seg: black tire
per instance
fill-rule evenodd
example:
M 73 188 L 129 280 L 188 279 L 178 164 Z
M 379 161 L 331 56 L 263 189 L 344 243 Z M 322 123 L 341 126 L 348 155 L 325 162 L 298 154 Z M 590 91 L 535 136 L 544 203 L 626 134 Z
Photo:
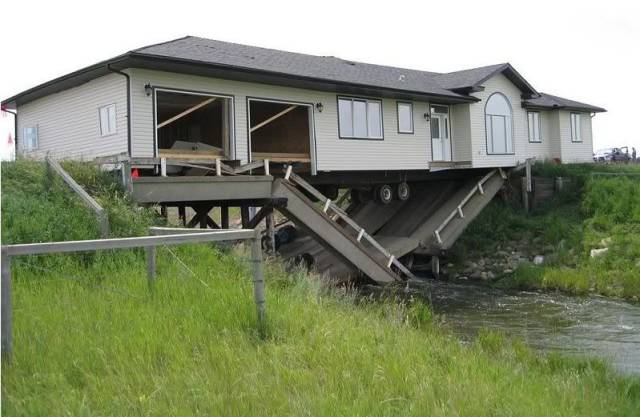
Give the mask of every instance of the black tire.
M 380 186 L 379 186 L 376 191 L 376 196 L 378 201 L 383 204 L 389 204 L 393 199 L 394 194 L 391 186 L 387 184 L 384 185 Z
M 407 201 L 410 197 L 410 188 L 409 186 L 406 182 L 402 182 L 397 185 L 396 190 L 396 194 L 397 198 L 401 201 Z
M 286 244 L 291 242 L 296 239 L 297 234 L 297 230 L 293 225 L 288 225 L 282 227 L 277 230 L 276 234 L 278 237 L 281 244 Z
M 271 250 L 270 245 L 271 243 L 269 238 L 267 235 L 263 235 L 262 239 L 261 240 L 263 250 L 267 251 Z M 281 244 L 280 238 L 276 233 L 274 236 L 275 249 L 272 250 L 276 251 L 280 248 Z

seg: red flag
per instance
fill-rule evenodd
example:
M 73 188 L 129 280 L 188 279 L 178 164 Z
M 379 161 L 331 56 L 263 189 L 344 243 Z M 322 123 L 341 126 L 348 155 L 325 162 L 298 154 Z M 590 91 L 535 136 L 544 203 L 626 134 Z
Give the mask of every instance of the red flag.
M 131 175 L 132 178 L 137 178 L 139 177 L 139 173 L 137 168 L 134 168 Z

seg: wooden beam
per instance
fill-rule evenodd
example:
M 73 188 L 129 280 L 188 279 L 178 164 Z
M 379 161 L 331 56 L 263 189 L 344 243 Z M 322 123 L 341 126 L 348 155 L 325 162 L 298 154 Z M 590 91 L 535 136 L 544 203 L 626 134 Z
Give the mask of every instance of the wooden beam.
M 201 108 L 211 103 L 217 99 L 215 96 L 211 98 L 207 99 L 196 105 L 191 107 L 184 111 L 157 125 L 158 129 L 163 127 Z
M 250 133 L 251 133 L 260 128 L 284 115 L 298 107 L 297 105 L 293 105 L 288 107 L 282 111 L 274 115 L 252 127 L 251 126 Z

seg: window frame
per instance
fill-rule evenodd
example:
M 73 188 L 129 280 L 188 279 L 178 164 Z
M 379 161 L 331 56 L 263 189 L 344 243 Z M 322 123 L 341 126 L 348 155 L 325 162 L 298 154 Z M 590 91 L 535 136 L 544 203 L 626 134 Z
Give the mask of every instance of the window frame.
M 39 149 L 39 127 L 36 123 L 36 125 L 23 127 L 23 143 L 22 150 L 25 152 L 30 152 L 35 151 Z M 24 146 L 31 143 L 27 141 L 27 130 L 30 129 L 34 129 L 35 131 L 35 146 L 28 146 L 30 147 Z
M 99 124 L 100 133 L 101 137 L 106 137 L 118 134 L 117 133 L 117 108 L 115 102 L 107 105 L 101 106 L 98 108 Z M 113 131 L 110 130 L 106 132 L 103 129 L 102 110 L 106 108 L 107 114 L 107 127 L 111 127 L 110 116 L 110 109 L 113 108 Z
M 510 100 L 503 92 L 495 91 L 487 97 L 484 107 L 485 138 L 486 151 L 486 155 L 515 155 L 514 127 L 513 114 L 513 107 Z M 489 141 L 490 133 L 488 128 L 487 117 L 499 117 L 508 118 L 504 115 L 492 114 L 487 113 L 487 106 L 489 102 L 494 95 L 500 95 L 505 99 L 509 107 L 510 112 L 509 119 L 509 124 L 511 144 L 511 152 L 489 152 Z M 491 132 L 492 144 L 493 142 L 493 119 L 491 119 L 491 125 L 492 129 Z M 505 123 L 505 136 L 507 132 L 506 120 Z M 495 146 L 491 147 L 495 149 Z
M 582 118 L 582 114 L 577 112 L 570 112 L 570 138 L 572 143 L 583 143 L 581 123 Z M 576 127 L 574 130 L 574 115 L 576 119 Z
M 527 111 L 527 118 L 528 130 L 529 142 L 532 143 L 542 143 L 541 124 L 541 113 L 538 111 Z M 529 117 L 531 115 L 537 115 L 537 128 L 538 136 L 536 141 L 536 139 L 531 137 L 531 121 Z M 534 132 L 535 134 L 535 130 L 534 128 Z
M 339 139 L 354 140 L 361 140 L 384 141 L 384 124 L 383 115 L 384 113 L 382 100 L 378 99 L 350 96 L 336 96 L 337 112 L 336 112 L 338 127 L 338 135 Z M 342 131 L 340 120 L 340 100 L 351 101 L 351 110 L 352 130 L 355 131 L 353 104 L 354 101 L 358 101 L 367 103 L 365 107 L 367 135 L 369 134 L 369 103 L 372 102 L 378 104 L 379 108 L 380 122 L 380 129 L 381 137 L 366 136 L 368 137 L 356 136 L 353 131 L 351 136 L 345 136 Z
M 397 124 L 397 130 L 399 134 L 414 134 L 415 132 L 414 124 L 413 103 L 409 101 L 396 101 Z M 400 121 L 400 105 L 409 105 L 410 126 L 410 130 L 401 130 Z

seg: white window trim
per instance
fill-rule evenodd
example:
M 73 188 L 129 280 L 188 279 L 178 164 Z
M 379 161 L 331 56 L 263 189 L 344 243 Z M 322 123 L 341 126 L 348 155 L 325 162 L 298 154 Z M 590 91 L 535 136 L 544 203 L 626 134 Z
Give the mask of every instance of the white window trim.
M 413 134 L 414 130 L 413 103 L 405 101 L 397 101 L 396 104 L 398 127 L 398 133 L 405 134 Z M 400 124 L 400 108 L 402 105 L 409 106 L 410 126 L 410 130 L 402 130 Z
M 373 140 L 384 140 L 383 106 L 381 100 L 369 99 L 356 97 L 338 96 L 337 99 L 338 104 L 337 112 L 338 120 L 339 138 L 344 139 Z M 340 106 L 339 104 L 340 100 L 351 101 L 352 130 L 355 130 L 355 124 L 353 106 L 354 101 L 366 102 L 366 110 L 365 112 L 366 118 L 367 136 L 345 135 L 342 132 L 340 124 Z M 368 131 L 369 127 L 368 119 L 369 115 L 369 109 L 368 107 L 369 103 L 376 103 L 379 105 L 380 127 L 381 136 L 370 136 Z
M 34 151 L 39 149 L 39 128 L 38 124 L 33 126 L 25 126 L 23 129 L 23 141 L 22 150 L 25 152 L 29 152 Z M 31 146 L 31 142 L 27 142 L 27 130 L 30 129 L 35 129 L 35 146 Z
M 486 99 L 484 110 L 485 127 L 486 147 L 487 155 L 515 155 L 514 127 L 513 120 L 513 108 L 511 103 L 507 96 L 500 92 L 494 92 Z M 504 122 L 505 134 L 505 152 L 496 152 L 493 140 L 493 124 L 491 117 L 502 117 L 506 120 Z M 510 114 L 509 116 L 489 113 L 487 111 L 487 105 L 492 97 L 496 94 L 502 96 L 506 101 L 509 107 Z M 490 123 L 487 123 L 487 115 L 491 119 Z M 511 146 L 511 150 L 509 152 L 509 142 Z M 490 141 L 491 143 L 491 152 L 490 149 Z M 506 134 L 510 132 L 510 136 Z M 491 130 L 489 127 L 491 123 Z
M 570 113 L 570 123 L 571 139 L 572 143 L 579 143 L 583 142 L 581 124 L 582 114 L 573 112 L 575 113 Z M 574 126 L 574 116 L 576 122 Z
M 110 136 L 117 134 L 117 112 L 116 103 L 111 104 L 99 107 L 98 112 L 99 121 L 99 125 L 101 137 L 105 137 Z M 103 129 L 103 124 L 102 111 L 104 108 L 107 112 L 107 130 Z M 113 109 L 113 126 L 111 126 L 110 113 L 111 109 Z
M 529 143 L 542 143 L 541 126 L 541 120 L 540 122 L 541 113 L 538 111 L 528 111 L 527 114 L 528 127 Z M 533 130 L 532 129 L 531 120 L 532 118 L 535 123 L 537 118 L 537 123 L 533 126 Z M 532 131 L 535 135 L 536 129 L 537 127 L 537 137 L 533 137 L 532 136 Z M 535 117 L 529 117 L 533 115 Z

